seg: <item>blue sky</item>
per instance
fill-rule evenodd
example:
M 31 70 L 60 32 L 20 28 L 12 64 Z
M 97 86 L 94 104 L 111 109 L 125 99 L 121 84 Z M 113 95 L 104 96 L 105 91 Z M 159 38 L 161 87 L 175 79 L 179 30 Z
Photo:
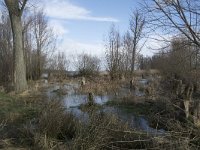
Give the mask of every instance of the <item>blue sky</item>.
M 45 0 L 44 3 L 44 9 L 49 19 L 50 24 L 58 36 L 60 42 L 57 47 L 62 51 L 64 51 L 68 54 L 72 54 L 81 53 L 84 51 L 96 55 L 101 55 L 105 53 L 104 48 L 104 44 L 103 40 L 107 33 L 112 23 L 115 23 L 117 27 L 119 27 L 120 31 L 123 32 L 127 30 L 129 25 L 129 20 L 131 12 L 137 5 L 138 0 Z
M 58 38 L 58 42 L 57 47 L 59 51 L 65 52 L 67 56 L 70 56 L 80 54 L 84 52 L 94 55 L 98 55 L 100 57 L 104 57 L 105 53 L 105 44 L 104 40 L 107 35 L 110 28 L 113 22 L 119 30 L 121 34 L 125 33 L 129 28 L 129 22 L 130 16 L 133 10 L 138 8 L 143 0 L 47 0 L 39 1 L 41 0 L 29 1 L 34 3 L 32 5 L 43 9 L 49 19 L 49 23 L 54 32 Z M 145 55 L 152 55 L 152 51 L 149 49 L 149 45 L 153 47 L 160 46 L 154 41 L 148 40 L 145 47 L 141 53 Z
M 114 23 L 119 29 L 121 33 L 127 31 L 129 27 L 129 20 L 132 10 L 136 9 L 139 5 L 140 0 L 44 0 L 44 9 L 49 19 L 50 24 L 54 31 L 57 35 L 59 40 L 58 47 L 59 51 L 64 51 L 68 55 L 75 55 L 84 52 L 92 54 L 101 56 L 105 53 L 104 44 L 103 40 L 107 34 L 111 25 Z M 145 54 L 151 53 L 146 50 L 142 52 Z

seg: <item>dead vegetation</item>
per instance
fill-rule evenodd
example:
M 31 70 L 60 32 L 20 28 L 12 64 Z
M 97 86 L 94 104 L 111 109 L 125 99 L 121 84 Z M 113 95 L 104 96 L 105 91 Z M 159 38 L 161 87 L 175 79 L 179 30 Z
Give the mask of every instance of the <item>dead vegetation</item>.
M 87 107 L 87 113 L 89 113 L 89 119 L 87 123 L 78 121 L 73 115 L 66 111 L 61 100 L 55 98 L 53 99 L 47 99 L 38 95 L 33 97 L 29 96 L 29 100 L 26 96 L 26 103 L 22 101 L 19 112 L 17 113 L 9 119 L 6 115 L 4 119 L 1 119 L 0 130 L 1 134 L 0 139 L 1 148 L 17 147 L 15 148 L 46 149 L 70 149 L 74 150 L 97 149 L 151 149 L 183 149 L 198 148 L 199 136 L 198 134 L 199 130 L 192 125 L 187 124 L 183 125 L 178 121 L 173 118 L 172 114 L 174 114 L 174 107 L 165 101 L 158 101 L 151 104 L 147 107 L 136 106 L 144 112 L 142 109 L 149 109 L 148 114 L 155 114 L 152 118 L 152 126 L 158 126 L 156 128 L 164 124 L 166 125 L 166 130 L 163 134 L 151 133 L 130 128 L 129 124 L 123 122 L 113 115 L 100 112 L 92 107 Z M 12 97 L 1 97 L 1 102 L 4 106 L 5 107 L 19 101 L 14 101 Z M 130 103 L 127 97 L 126 101 L 129 106 L 133 106 L 137 104 L 137 102 Z M 16 107 L 14 106 L 13 110 L 9 110 L 10 114 L 12 114 Z M 31 110 L 35 107 L 37 108 L 33 114 Z M 9 104 L 3 104 L 2 98 Z M 24 107 L 28 107 L 29 109 L 20 110 Z M 22 115 L 26 113 L 26 117 Z M 9 101 L 5 98 L 11 99 Z
M 81 88 L 79 90 L 80 93 L 87 94 L 91 92 L 97 95 L 106 95 L 110 93 L 117 93 L 122 85 L 122 83 L 123 81 L 116 80 L 112 81 L 114 80 L 105 79 L 100 77 L 98 78 L 92 78 L 92 79 L 90 78 L 86 79 L 85 84 L 81 86 Z
M 200 144 L 199 129 L 193 119 L 191 121 L 190 116 L 194 114 L 198 115 L 198 109 L 194 109 L 195 111 L 187 117 L 185 109 L 181 107 L 181 103 L 185 100 L 193 101 L 193 87 L 185 85 L 183 89 L 182 81 L 172 82 L 166 79 L 157 79 L 157 74 L 152 80 L 152 73 L 144 74 L 147 79 L 147 83 L 142 84 L 137 81 L 141 80 L 142 76 L 136 75 L 130 79 L 122 80 L 110 80 L 104 77 L 89 78 L 78 78 L 80 85 L 79 93 L 89 94 L 88 96 L 89 100 L 87 105 L 81 106 L 81 110 L 89 116 L 87 122 L 82 122 L 66 110 L 62 100 L 55 98 L 49 99 L 41 92 L 44 87 L 42 83 L 31 83 L 37 87 L 37 90 L 31 90 L 26 94 L 16 98 L 10 97 L 5 94 L 0 95 L 0 101 L 2 109 L 0 111 L 2 115 L 0 127 L 0 148 L 14 148 L 47 149 L 70 149 L 74 150 L 97 149 L 182 149 L 198 149 Z M 109 105 L 114 106 L 123 107 L 129 111 L 142 115 L 146 115 L 149 120 L 151 127 L 158 129 L 164 129 L 164 133 L 154 132 L 147 132 L 132 128 L 129 124 L 122 121 L 112 114 L 101 112 L 99 108 L 104 106 L 99 106 L 94 103 L 94 95 L 104 95 L 110 93 L 115 94 L 117 98 L 113 101 L 109 102 Z M 126 94 L 122 97 L 118 96 L 120 88 L 127 88 L 132 92 L 138 90 L 145 93 L 145 96 L 140 97 L 130 94 Z M 59 86 L 64 84 L 63 81 Z M 194 106 L 198 106 L 195 102 Z

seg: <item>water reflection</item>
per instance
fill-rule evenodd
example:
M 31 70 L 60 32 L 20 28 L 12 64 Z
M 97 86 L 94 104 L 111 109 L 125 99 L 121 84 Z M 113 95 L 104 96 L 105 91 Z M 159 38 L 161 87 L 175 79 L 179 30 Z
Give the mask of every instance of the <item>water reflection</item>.
M 87 112 L 84 112 L 79 109 L 80 104 L 86 104 L 87 102 L 87 95 L 85 95 L 77 94 L 76 90 L 77 88 L 78 90 L 79 86 L 78 84 L 71 83 L 63 86 L 65 90 L 67 90 L 68 95 L 60 96 L 60 98 L 64 100 L 64 104 L 68 109 L 66 110 L 70 112 L 81 121 L 83 122 L 87 122 L 89 120 L 89 116 Z M 99 112 L 114 114 L 119 117 L 119 119 L 123 121 L 128 123 L 131 127 L 137 128 L 139 130 L 143 130 L 149 132 L 156 133 L 156 134 L 165 132 L 163 131 L 165 130 L 157 130 L 150 127 L 148 122 L 145 118 L 144 116 L 136 116 L 132 113 L 125 112 L 122 108 L 103 106 Z M 94 99 L 95 103 L 102 105 L 110 100 L 115 96 L 106 95 L 102 95 L 104 96 L 95 96 Z M 60 88 L 59 84 L 48 89 L 47 94 L 50 97 L 58 95 L 56 91 L 60 89 Z M 122 88 L 119 92 L 119 96 L 124 96 L 128 94 L 130 94 L 130 90 L 126 88 Z M 139 91 L 135 91 L 133 94 L 140 96 L 144 96 L 144 93 Z M 141 80 L 140 82 L 145 85 L 147 84 L 147 80 Z

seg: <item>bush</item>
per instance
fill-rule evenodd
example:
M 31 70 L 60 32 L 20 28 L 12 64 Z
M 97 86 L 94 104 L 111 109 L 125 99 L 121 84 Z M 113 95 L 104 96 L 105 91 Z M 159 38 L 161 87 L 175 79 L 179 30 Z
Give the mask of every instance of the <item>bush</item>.
M 72 139 L 75 134 L 75 130 L 77 122 L 75 120 L 72 114 L 68 113 L 64 107 L 64 104 L 62 104 L 62 101 L 55 99 L 52 100 L 51 99 L 42 111 L 39 120 L 39 130 L 42 134 L 52 138 L 61 139 L 59 140 L 68 139 Z
M 76 65 L 78 72 L 79 70 L 79 75 L 84 76 L 92 76 L 97 75 L 99 74 L 100 66 L 100 62 L 101 62 L 99 58 L 95 56 L 93 56 L 86 54 L 83 54 L 79 55 L 77 64 Z

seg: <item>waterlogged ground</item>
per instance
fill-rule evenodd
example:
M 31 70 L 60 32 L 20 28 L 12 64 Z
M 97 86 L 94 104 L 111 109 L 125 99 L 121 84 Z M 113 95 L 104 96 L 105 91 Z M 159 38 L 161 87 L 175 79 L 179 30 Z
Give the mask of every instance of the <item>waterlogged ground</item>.
M 94 98 L 95 103 L 101 106 L 98 111 L 99 113 L 102 112 L 116 115 L 119 119 L 130 124 L 130 126 L 139 129 L 137 130 L 142 130 L 153 133 L 157 134 L 161 134 L 165 131 L 163 130 L 158 130 L 154 129 L 149 126 L 149 122 L 145 119 L 145 116 L 141 116 L 135 115 L 134 111 L 127 111 L 124 109 L 120 107 L 110 106 L 104 105 L 108 102 L 116 98 L 116 95 L 95 95 Z M 57 92 L 60 88 L 62 86 L 56 85 L 52 87 L 47 90 L 47 94 L 50 98 L 53 97 L 57 97 L 63 100 L 64 100 L 64 106 L 68 109 L 66 110 L 72 113 L 72 114 L 82 121 L 86 122 L 89 118 L 89 116 L 87 112 L 81 110 L 80 107 L 82 105 L 87 104 L 88 100 L 88 96 L 77 93 L 77 89 L 79 88 L 79 84 L 75 83 L 67 83 L 69 84 L 65 84 L 62 88 L 63 90 L 67 92 L 61 96 Z M 127 94 L 130 94 L 130 90 L 127 88 L 123 88 L 118 92 L 117 96 L 118 98 Z M 138 90 L 131 94 L 134 94 L 139 97 L 145 95 L 144 93 Z M 148 81 L 145 79 L 139 81 L 140 83 L 141 84 L 145 86 L 146 85 Z

